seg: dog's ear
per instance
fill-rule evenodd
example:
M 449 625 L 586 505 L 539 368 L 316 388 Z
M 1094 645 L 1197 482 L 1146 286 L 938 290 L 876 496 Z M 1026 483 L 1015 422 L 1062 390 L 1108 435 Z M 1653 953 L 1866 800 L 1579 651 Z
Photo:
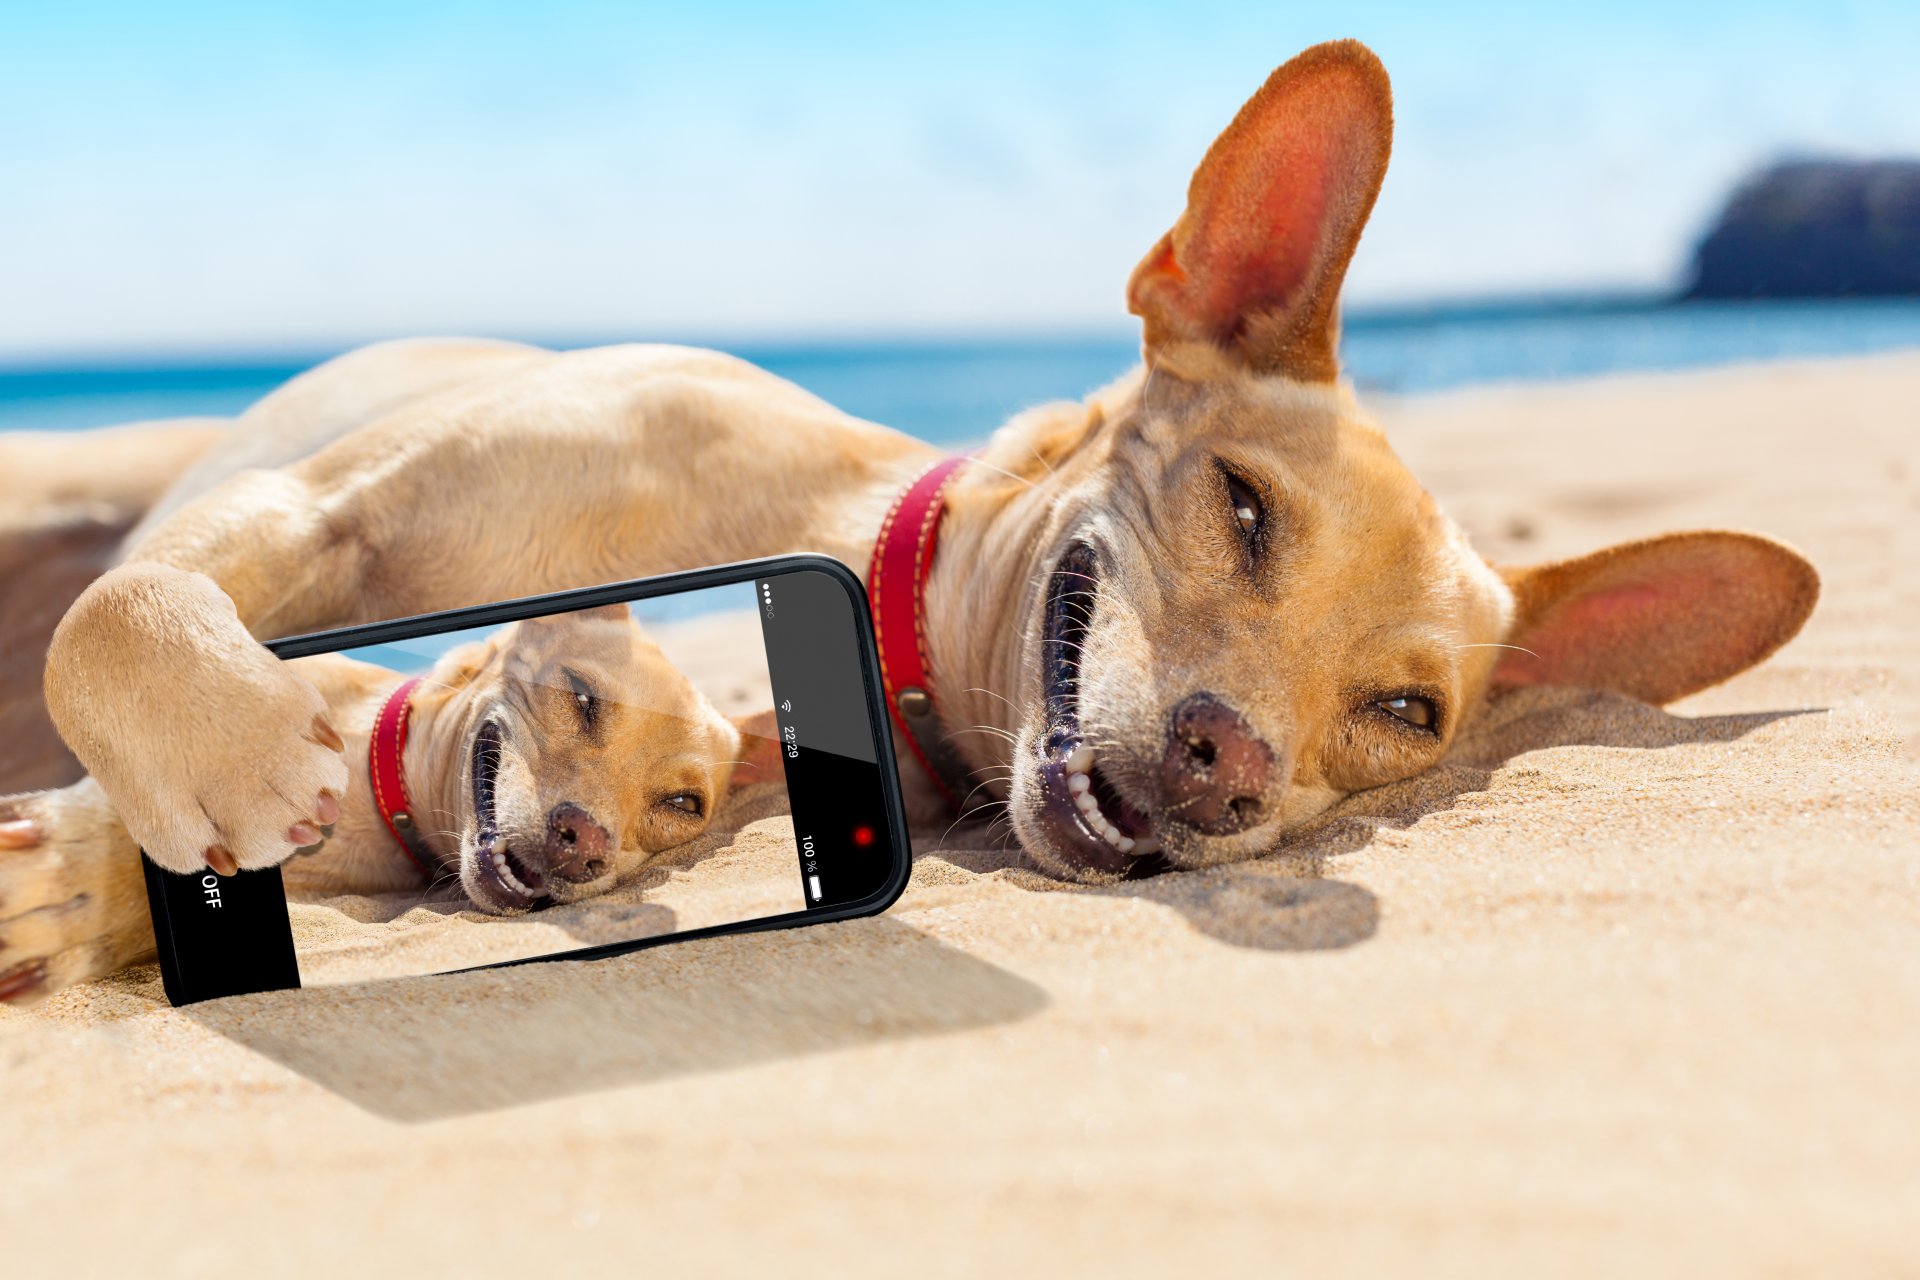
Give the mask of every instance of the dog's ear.
M 497 634 L 505 645 L 514 650 L 521 660 L 533 663 L 555 655 L 565 658 L 582 642 L 581 625 L 592 622 L 613 622 L 623 624 L 633 621 L 628 605 L 616 603 L 586 609 L 526 618 L 510 624 Z
M 1275 71 L 1210 148 L 1190 183 L 1187 207 L 1175 225 L 1137 267 L 1129 283 L 1129 309 L 1143 318 L 1149 363 L 1157 348 L 1180 341 L 1208 340 L 1262 373 L 1278 373 L 1311 382 L 1337 378 L 1337 302 L 1342 279 L 1386 173 L 1392 133 L 1391 90 L 1385 70 L 1372 52 L 1356 41 L 1339 41 L 1311 47 Z
M 1725 680 L 1766 658 L 1796 634 L 1812 610 L 1820 588 L 1816 571 L 1800 554 L 1778 542 L 1752 534 L 1703 532 L 1675 534 L 1615 546 L 1582 558 L 1502 572 L 1515 595 L 1516 615 L 1507 643 L 1528 651 L 1506 650 L 1494 670 L 1494 690 L 1537 684 L 1566 684 L 1612 689 L 1660 705 Z
M 564 625 L 576 620 L 584 621 L 591 620 L 625 622 L 630 621 L 632 616 L 628 604 L 614 603 L 565 613 L 539 616 L 522 620 L 519 625 L 524 628 L 535 629 Z
M 740 745 L 734 756 L 735 761 L 729 784 L 734 790 L 757 783 L 784 779 L 784 757 L 779 738 L 779 726 L 771 709 L 750 715 L 729 717 L 740 734 Z
M 440 690 L 448 693 L 471 684 L 494 661 L 501 643 L 500 632 L 483 640 L 469 642 L 447 651 L 436 663 L 432 671 L 432 684 Z

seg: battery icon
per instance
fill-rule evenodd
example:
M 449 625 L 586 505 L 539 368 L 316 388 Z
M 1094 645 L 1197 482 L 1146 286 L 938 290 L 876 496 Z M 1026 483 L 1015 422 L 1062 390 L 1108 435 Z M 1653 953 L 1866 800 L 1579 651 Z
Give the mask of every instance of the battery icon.
M 822 893 L 820 877 L 816 874 L 808 876 L 808 885 L 811 900 L 815 902 L 821 901 Z

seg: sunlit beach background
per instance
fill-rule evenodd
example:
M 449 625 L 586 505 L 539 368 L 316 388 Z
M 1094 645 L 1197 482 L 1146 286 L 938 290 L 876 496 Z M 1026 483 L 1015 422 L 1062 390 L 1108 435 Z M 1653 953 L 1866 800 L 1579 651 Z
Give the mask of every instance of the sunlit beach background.
M 1258 859 L 1105 885 L 1044 877 L 997 821 L 916 830 L 912 882 L 882 917 L 659 948 L 628 957 L 370 983 L 372 973 L 447 968 L 578 941 L 607 905 L 679 929 L 791 910 L 793 829 L 778 795 L 733 797 L 706 833 L 607 898 L 512 919 L 422 910 L 405 894 L 298 905 L 307 979 L 350 984 L 169 1007 L 152 963 L 0 1011 L 0 1272 L 10 1275 L 511 1275 L 713 1275 L 1920 1276 L 1920 893 L 1920 430 L 1920 3 L 1697 0 L 1549 3 L 766 4 L 132 3 L 14 4 L 0 20 L 0 432 L 0 676 L 0 758 L 65 769 L 33 689 L 45 637 L 146 494 L 208 431 L 151 465 L 108 454 L 120 437 L 27 436 L 167 415 L 231 414 L 314 362 L 378 339 L 464 333 L 568 347 L 642 340 L 725 347 L 857 414 L 943 442 L 976 441 L 1025 405 L 1084 394 L 1138 359 L 1124 282 L 1179 214 L 1194 165 L 1272 68 L 1318 40 L 1356 36 L 1380 53 L 1396 90 L 1394 162 L 1345 289 L 1345 368 L 1397 453 L 1490 563 L 1539 566 L 1682 530 L 1751 530 L 1791 543 L 1820 573 L 1819 606 L 1791 643 L 1729 681 L 1662 708 L 1606 688 L 1525 686 L 1461 713 L 1446 755 L 1415 777 L 1359 791 Z M 1159 505 L 1142 576 L 1164 626 L 1121 611 L 1116 643 L 1165 685 L 1216 644 L 1271 675 L 1284 708 L 1295 662 L 1398 680 L 1335 642 L 1358 607 L 1394 634 L 1433 557 L 1347 518 L 1355 553 L 1318 555 L 1313 512 L 1389 469 L 1359 448 L 1285 503 L 1316 550 L 1246 579 L 1189 580 L 1187 502 Z M 1501 640 L 1634 690 L 1756 650 L 1743 617 L 1800 609 L 1806 582 L 1752 540 L 1656 541 L 1525 580 L 1521 615 L 1551 598 L 1545 646 L 1522 628 Z M 108 896 L 34 894 L 95 870 L 67 849 L 20 849 L 33 799 L 0 808 L 0 996 L 96 961 Z M 728 714 L 773 705 L 757 621 L 663 604 L 643 616 L 671 660 Z M 191 642 L 104 657 L 112 602 L 72 624 L 70 650 L 135 683 L 209 679 Z M 360 607 L 316 563 L 260 626 Z M 982 590 L 1036 594 L 983 554 L 939 626 L 977 631 Z M 210 519 L 215 493 L 171 550 L 255 529 Z M 1344 563 L 1387 576 L 1351 597 L 1319 580 Z M 955 706 L 1037 697 L 1027 672 Z M 134 749 L 197 739 L 111 719 Z M 579 496 L 527 476 L 524 497 L 545 513 Z M 66 839 L 108 838 L 87 791 Z M 502 581 L 537 582 L 558 564 L 534 548 Z M 1200 624 L 1217 617 L 1273 616 L 1248 633 Z M 498 512 L 487 491 L 461 494 L 475 521 Z M 757 505 L 729 483 L 730 528 Z M 998 752 L 990 723 L 951 731 Z M 432 645 L 386 655 L 413 670 Z
M 296 371 L 366 340 L 430 333 L 483 334 L 564 346 L 639 339 L 722 346 L 792 378 L 852 412 L 941 441 L 977 438 L 1024 404 L 1083 393 L 1123 370 L 1137 354 L 1121 291 L 1132 264 L 1177 215 L 1187 176 L 1211 138 L 1272 66 L 1313 40 L 1355 34 L 1383 55 L 1397 90 L 1396 160 L 1347 289 L 1346 365 L 1362 390 L 1401 391 L 1920 346 L 1920 302 L 1897 298 L 1676 301 L 1691 281 L 1694 249 L 1742 179 L 1785 157 L 1898 158 L 1920 148 L 1920 89 L 1907 55 L 1920 45 L 1920 10 L 1898 5 L 1625 4 L 1578 14 L 1532 5 L 1434 6 L 975 6 L 930 14 L 888 5 L 711 5 L 683 13 L 620 5 L 201 5 L 183 11 L 110 4 L 12 13 L 0 49 L 0 429 L 69 429 L 174 414 L 233 413 Z

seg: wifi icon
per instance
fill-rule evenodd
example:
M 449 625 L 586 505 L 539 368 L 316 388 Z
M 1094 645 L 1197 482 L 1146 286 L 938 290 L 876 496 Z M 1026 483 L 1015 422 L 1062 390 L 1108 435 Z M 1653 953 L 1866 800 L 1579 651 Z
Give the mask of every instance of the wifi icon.
M 781 704 L 781 710 L 790 714 L 792 710 L 792 704 L 789 699 Z

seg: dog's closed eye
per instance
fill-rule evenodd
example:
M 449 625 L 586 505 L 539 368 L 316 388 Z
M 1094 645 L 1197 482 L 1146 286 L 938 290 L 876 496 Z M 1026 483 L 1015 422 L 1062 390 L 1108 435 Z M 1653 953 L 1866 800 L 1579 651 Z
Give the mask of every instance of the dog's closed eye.
M 600 710 L 599 702 L 591 687 L 577 674 L 570 671 L 566 673 L 576 710 L 584 727 L 589 730 L 594 729 L 599 718 Z
M 1246 486 L 1236 479 L 1229 477 L 1228 482 L 1229 494 L 1234 513 L 1243 534 L 1250 537 L 1258 531 L 1261 509 L 1259 501 Z
M 698 817 L 704 815 L 704 800 L 699 794 L 691 792 L 683 792 L 664 797 L 660 802 L 664 806 L 677 810 L 689 816 Z
M 1224 487 L 1228 507 L 1234 519 L 1234 527 L 1242 543 L 1249 567 L 1256 566 L 1269 541 L 1266 503 L 1254 485 L 1223 462 L 1217 464 Z
M 1404 695 L 1378 701 L 1375 705 L 1387 714 L 1408 725 L 1431 733 L 1437 731 L 1438 716 L 1435 704 L 1427 698 L 1411 695 Z

